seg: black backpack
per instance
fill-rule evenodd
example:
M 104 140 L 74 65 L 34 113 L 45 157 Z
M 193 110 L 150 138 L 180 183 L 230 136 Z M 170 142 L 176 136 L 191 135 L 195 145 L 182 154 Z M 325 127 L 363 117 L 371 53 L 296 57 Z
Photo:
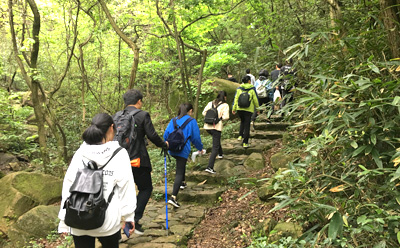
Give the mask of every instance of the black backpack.
M 249 91 L 253 89 L 254 88 L 248 89 L 240 88 L 242 91 L 240 95 L 239 94 L 238 102 L 238 106 L 241 108 L 248 108 L 250 105 L 252 100 L 250 96 Z
M 109 204 L 111 201 L 114 194 L 115 185 L 106 202 L 103 193 L 103 169 L 122 148 L 120 147 L 115 150 L 111 157 L 100 169 L 94 161 L 90 161 L 86 164 L 84 164 L 84 168 L 78 170 L 75 180 L 70 189 L 70 195 L 66 200 L 63 207 L 66 211 L 65 219 L 64 221 L 67 226 L 84 230 L 90 230 L 98 228 L 103 225 L 105 218 L 105 214 Z
M 167 142 L 169 143 L 169 147 L 168 149 L 173 152 L 178 152 L 182 151 L 187 141 L 190 137 L 190 136 L 186 138 L 184 137 L 183 130 L 186 126 L 193 118 L 189 117 L 181 126 L 178 126 L 176 121 L 178 117 L 174 117 L 176 118 L 173 118 L 174 131 L 173 131 L 168 135 Z
M 136 140 L 137 136 L 137 132 L 135 126 L 135 120 L 134 115 L 135 115 L 142 110 L 139 109 L 134 109 L 136 110 L 130 111 L 124 110 L 117 112 L 113 118 L 115 126 L 116 126 L 116 132 L 114 137 L 114 141 L 118 141 L 120 146 L 126 149 L 130 152 L 130 150 L 133 146 L 135 140 Z
M 212 109 L 207 110 L 207 111 L 204 118 L 204 123 L 210 124 L 212 125 L 216 125 L 221 119 L 219 117 L 217 108 L 222 104 L 219 104 L 216 106 L 215 107 L 213 102 L 211 108 Z

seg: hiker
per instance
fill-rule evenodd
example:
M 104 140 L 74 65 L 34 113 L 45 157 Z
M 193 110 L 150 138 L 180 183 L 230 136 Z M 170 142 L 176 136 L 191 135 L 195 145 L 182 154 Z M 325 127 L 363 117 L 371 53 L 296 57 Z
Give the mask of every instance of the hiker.
M 249 76 L 251 79 L 251 85 L 253 85 L 254 87 L 255 82 L 255 78 L 253 74 L 252 76 L 250 69 L 246 69 L 246 73 L 248 77 Z
M 165 149 L 167 149 L 168 145 L 156 132 L 148 112 L 141 110 L 143 103 L 143 95 L 139 90 L 131 89 L 126 92 L 123 96 L 125 106 L 124 110 L 130 112 L 140 110 L 134 115 L 135 123 L 135 127 L 137 135 L 136 141 L 134 143 L 128 150 L 134 179 L 138 189 L 137 201 L 137 205 L 135 213 L 135 233 L 141 235 L 144 233 L 142 225 L 140 221 L 142 217 L 146 206 L 152 193 L 153 188 L 151 174 L 152 168 L 150 158 L 146 148 L 147 140 L 145 140 L 145 136 L 158 147 Z
M 135 193 L 135 183 L 131 173 L 131 169 L 129 156 L 125 148 L 114 154 L 114 152 L 120 147 L 117 141 L 112 141 L 115 133 L 115 126 L 111 116 L 104 113 L 99 113 L 92 120 L 91 126 L 86 129 L 82 136 L 84 142 L 75 153 L 69 166 L 64 178 L 62 192 L 62 202 L 58 217 L 60 221 L 58 228 L 59 233 L 71 233 L 73 237 L 74 243 L 76 248 L 95 248 L 95 238 L 98 238 L 103 248 L 113 248 L 118 247 L 121 233 L 121 219 L 124 218 L 126 222 L 130 222 L 133 227 L 129 232 L 131 233 L 135 230 L 134 216 L 135 218 L 136 198 L 131 196 Z M 65 224 L 66 209 L 64 209 L 64 204 L 66 200 L 70 195 L 69 191 L 77 175 L 78 170 L 82 170 L 89 161 L 94 161 L 100 169 L 103 166 L 103 193 L 106 200 L 112 192 L 115 192 L 107 208 L 104 222 L 102 226 L 98 228 L 90 230 L 84 230 L 70 227 Z M 88 187 L 91 185 L 84 185 Z
M 282 64 L 281 63 L 277 63 L 275 66 L 275 70 L 272 71 L 270 75 L 270 78 L 273 83 L 275 83 L 275 81 L 279 78 L 281 71 Z
M 174 130 L 182 126 L 182 130 L 185 140 L 182 146 L 181 151 L 174 151 L 170 150 L 169 153 L 175 158 L 176 162 L 176 171 L 172 194 L 169 200 L 168 199 L 168 203 L 178 208 L 181 206 L 177 201 L 177 197 L 179 190 L 187 187 L 185 180 L 186 163 L 190 153 L 191 149 L 191 142 L 199 150 L 199 154 L 203 154 L 203 145 L 201 141 L 200 132 L 198 125 L 196 120 L 191 117 L 193 113 L 193 105 L 189 103 L 185 103 L 180 105 L 177 117 L 172 118 L 167 127 L 165 131 L 163 136 L 164 140 L 168 140 L 170 134 L 174 132 Z M 171 143 L 170 149 L 173 148 Z
M 225 91 L 219 91 L 216 99 L 208 103 L 204 109 L 202 114 L 205 116 L 204 125 L 204 129 L 206 129 L 209 134 L 212 135 L 213 144 L 212 147 L 212 151 L 210 155 L 209 160 L 208 167 L 204 170 L 212 174 L 216 173 L 215 172 L 214 167 L 215 160 L 216 158 L 223 159 L 223 152 L 221 144 L 221 137 L 223 125 L 222 120 L 229 120 L 229 106 L 226 102 L 227 94 Z
M 251 77 L 247 75 L 243 77 L 241 86 L 237 88 L 233 104 L 232 112 L 235 116 L 237 110 L 239 116 L 241 120 L 239 135 L 238 140 L 243 140 L 242 146 L 246 148 L 249 147 L 250 125 L 252 113 L 259 107 L 259 103 L 255 89 L 251 83 Z
M 281 106 L 279 107 L 283 108 L 287 103 L 292 101 L 293 99 L 293 92 L 295 88 L 295 84 L 294 79 L 296 72 L 296 70 L 292 68 L 293 61 L 291 58 L 290 60 L 286 60 L 286 64 L 285 65 L 281 67 L 281 75 L 282 75 L 280 87 L 280 91 L 282 99 Z
M 262 69 L 259 73 L 259 77 L 256 81 L 254 87 L 256 91 L 258 98 L 260 107 L 261 106 L 265 105 L 265 108 L 268 104 L 268 103 L 273 101 L 273 94 L 274 92 L 272 88 L 272 82 L 269 78 L 269 74 L 267 70 L 266 69 Z M 257 111 L 254 111 L 251 121 L 254 122 L 256 119 L 257 115 Z M 269 119 L 270 116 L 267 116 L 267 120 L 265 121 L 268 123 L 272 123 Z M 262 113 L 264 109 L 262 109 L 258 112 Z
M 232 74 L 228 74 L 227 76 L 227 80 L 229 80 L 229 81 L 237 83 L 237 79 L 233 77 L 233 75 Z

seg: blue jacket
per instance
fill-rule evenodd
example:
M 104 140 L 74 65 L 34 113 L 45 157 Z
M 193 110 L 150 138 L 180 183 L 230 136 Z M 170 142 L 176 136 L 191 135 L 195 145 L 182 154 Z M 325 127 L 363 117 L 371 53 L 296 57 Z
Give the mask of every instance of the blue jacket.
M 200 132 L 196 119 L 192 119 L 186 126 L 183 130 L 183 132 L 186 139 L 190 136 L 190 137 L 184 148 L 181 152 L 175 152 L 169 151 L 169 152 L 172 156 L 176 156 L 181 157 L 187 159 L 189 156 L 191 151 L 191 147 L 190 143 L 194 144 L 194 145 L 198 150 L 202 150 L 203 149 L 203 145 L 201 141 Z M 171 119 L 164 133 L 163 137 L 165 141 L 166 141 L 170 133 L 174 131 L 174 129 L 173 120 Z M 177 125 L 180 126 L 191 116 L 187 115 L 186 115 L 181 118 L 182 119 L 177 119 Z

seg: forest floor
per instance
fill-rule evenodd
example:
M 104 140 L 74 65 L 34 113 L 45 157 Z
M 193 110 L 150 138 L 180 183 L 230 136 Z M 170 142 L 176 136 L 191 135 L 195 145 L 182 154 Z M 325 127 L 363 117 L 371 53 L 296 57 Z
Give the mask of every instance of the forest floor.
M 283 210 L 272 213 L 267 213 L 275 206 L 261 202 L 257 196 L 257 192 L 251 187 L 240 187 L 238 188 L 231 188 L 222 194 L 220 204 L 209 209 L 205 217 L 195 229 L 187 247 L 194 248 L 207 248 L 248 247 L 251 243 L 254 232 L 258 228 L 259 224 L 267 218 L 272 218 L 276 220 L 280 219 L 284 219 L 287 212 Z M 273 169 L 269 166 L 270 162 L 270 157 L 281 149 L 282 145 L 280 139 L 274 148 L 270 149 L 264 156 L 267 166 L 262 170 L 253 172 L 249 177 L 259 178 L 262 174 L 262 177 L 268 177 L 274 173 Z

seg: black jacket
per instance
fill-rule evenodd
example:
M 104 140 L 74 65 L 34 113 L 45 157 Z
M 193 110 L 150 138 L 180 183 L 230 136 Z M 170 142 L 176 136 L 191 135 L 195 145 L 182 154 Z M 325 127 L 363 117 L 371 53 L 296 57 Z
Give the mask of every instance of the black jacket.
M 130 149 L 129 153 L 130 159 L 132 159 L 140 157 L 140 167 L 146 167 L 151 168 L 151 164 L 148 152 L 147 152 L 145 136 L 153 143 L 158 147 L 162 147 L 166 146 L 166 145 L 162 138 L 156 132 L 152 123 L 149 113 L 141 110 L 134 116 L 137 133 L 137 138 L 135 143 L 133 149 Z M 128 106 L 125 110 L 131 111 L 137 108 L 133 106 Z

